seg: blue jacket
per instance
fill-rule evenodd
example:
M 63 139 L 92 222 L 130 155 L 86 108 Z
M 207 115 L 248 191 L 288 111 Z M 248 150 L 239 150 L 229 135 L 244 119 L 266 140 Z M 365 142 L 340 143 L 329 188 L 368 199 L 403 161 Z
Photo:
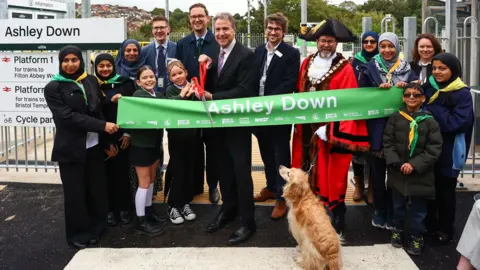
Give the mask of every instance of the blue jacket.
M 357 80 L 357 82 L 359 82 L 361 77 L 363 73 L 363 71 L 366 67 L 367 63 L 364 63 L 357 59 L 358 58 L 354 58 L 353 57 L 352 66 L 354 70 L 355 76 Z
M 187 80 L 189 80 L 193 77 L 199 77 L 199 67 L 198 56 L 199 58 L 196 42 L 196 37 L 193 31 L 190 35 L 185 37 L 177 42 L 176 58 L 181 61 L 188 71 L 188 75 Z M 208 30 L 202 46 L 202 54 L 207 54 L 210 58 L 214 59 L 218 57 L 217 53 L 218 54 L 220 46 L 215 39 L 213 33 Z
M 465 141 L 466 151 L 463 155 L 467 156 L 471 141 L 474 122 L 473 105 L 470 89 L 467 87 L 457 91 L 441 93 L 433 103 L 428 104 L 428 100 L 437 91 L 432 87 L 427 87 L 430 85 L 426 83 L 425 88 L 426 101 L 424 107 L 431 112 L 435 119 L 439 124 L 443 139 L 442 153 L 435 166 L 435 170 L 443 176 L 457 178 L 461 170 L 456 170 L 452 168 L 453 164 L 453 153 L 455 138 L 458 134 L 465 134 Z
M 146 56 L 146 65 L 147 65 L 151 66 L 154 70 L 155 75 L 157 75 L 156 54 L 157 56 L 156 44 L 155 42 L 151 42 L 151 43 L 142 48 L 142 54 L 143 52 Z M 167 63 L 176 56 L 176 51 L 177 47 L 176 43 L 169 40 L 168 40 L 166 53 L 166 57 Z M 164 75 L 164 91 L 167 87 L 167 86 L 171 84 L 171 83 L 168 78 L 168 73 Z M 157 91 L 157 89 L 154 90 Z
M 389 117 L 380 118 L 370 119 L 366 120 L 369 139 L 371 146 L 371 151 L 378 151 L 383 149 L 383 138 L 384 130 L 388 121 Z M 359 87 L 378 87 L 382 82 L 380 75 L 376 66 L 373 60 L 372 60 L 362 66 L 365 68 L 363 69 L 358 83 Z M 409 82 L 419 79 L 411 70 L 407 80 Z M 393 89 L 389 90 L 384 91 L 393 91 Z

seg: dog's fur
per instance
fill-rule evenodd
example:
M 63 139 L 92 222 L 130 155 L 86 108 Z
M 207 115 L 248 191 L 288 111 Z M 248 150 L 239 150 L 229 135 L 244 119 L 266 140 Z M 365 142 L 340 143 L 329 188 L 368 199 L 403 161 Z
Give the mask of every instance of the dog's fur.
M 308 175 L 300 169 L 292 168 L 290 169 L 280 165 L 280 174 L 286 181 L 283 191 L 283 195 L 289 208 L 288 219 L 290 230 L 297 243 L 300 254 L 296 259 L 297 264 L 304 269 L 312 270 L 315 269 L 323 269 L 327 267 L 331 270 L 336 270 L 341 268 L 341 239 L 333 227 L 324 207 L 311 190 L 308 180 Z

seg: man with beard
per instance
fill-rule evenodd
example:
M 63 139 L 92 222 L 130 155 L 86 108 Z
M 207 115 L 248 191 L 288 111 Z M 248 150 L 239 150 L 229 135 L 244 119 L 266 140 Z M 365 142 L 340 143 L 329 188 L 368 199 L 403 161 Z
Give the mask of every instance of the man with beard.
M 196 3 L 189 7 L 189 18 L 191 27 L 193 31 L 190 35 L 178 41 L 177 46 L 176 58 L 182 62 L 188 72 L 187 80 L 190 81 L 193 76 L 199 78 L 199 56 L 203 54 L 213 58 L 219 50 L 219 46 L 212 32 L 207 29 L 210 19 L 208 11 L 204 4 Z M 198 147 L 195 151 L 197 157 L 194 175 L 194 186 L 193 188 L 195 195 L 203 193 L 205 160 L 205 155 L 204 142 L 206 147 L 206 169 L 207 181 L 209 188 L 209 200 L 214 204 L 218 203 L 220 196 L 217 188 L 218 180 L 218 174 L 216 169 L 213 164 L 214 156 L 211 145 L 216 143 L 210 139 L 213 137 L 210 130 L 206 129 L 200 131 L 198 143 Z
M 292 157 L 292 167 L 301 168 L 307 172 L 311 167 L 309 176 L 312 189 L 320 198 L 324 205 L 332 211 L 334 226 L 338 233 L 342 233 L 344 229 L 346 207 L 344 202 L 346 193 L 348 172 L 353 151 L 367 151 L 369 147 L 365 121 L 342 121 L 337 122 L 306 124 L 296 124 L 293 138 Z M 351 31 L 338 21 L 333 19 L 327 19 L 316 26 L 307 33 L 299 37 L 305 40 L 317 42 L 318 51 L 305 59 L 300 70 L 300 74 L 297 86 L 300 92 L 324 91 L 340 89 L 357 88 L 357 83 L 352 66 L 340 53 L 336 53 L 337 42 L 351 42 L 356 40 Z

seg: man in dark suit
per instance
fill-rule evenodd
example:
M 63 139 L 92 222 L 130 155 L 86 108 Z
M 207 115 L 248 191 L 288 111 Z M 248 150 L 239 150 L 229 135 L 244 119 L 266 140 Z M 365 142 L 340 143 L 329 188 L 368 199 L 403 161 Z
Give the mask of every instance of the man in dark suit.
M 148 45 L 142 48 L 142 53 L 146 54 L 146 64 L 152 67 L 157 78 L 157 83 L 156 92 L 165 93 L 167 87 L 170 83 L 168 78 L 167 69 L 167 63 L 176 56 L 176 43 L 169 40 L 168 36 L 170 32 L 169 20 L 163 16 L 153 17 L 151 24 L 152 24 L 152 34 L 154 37 L 154 42 L 152 42 Z
M 189 7 L 189 18 L 191 26 L 193 30 L 191 34 L 177 42 L 176 58 L 182 62 L 188 71 L 188 75 L 187 80 L 191 80 L 192 76 L 199 78 L 199 64 L 198 60 L 200 55 L 204 54 L 213 59 L 214 53 L 218 52 L 219 46 L 212 32 L 207 29 L 210 19 L 205 5 L 198 3 Z M 217 188 L 218 180 L 217 173 L 212 160 L 214 159 L 212 151 L 210 149 L 210 145 L 215 142 L 211 140 L 209 129 L 201 131 L 201 136 L 199 135 L 198 147 L 196 150 L 197 157 L 194 175 L 195 175 L 195 183 L 193 188 L 196 194 L 203 193 L 205 158 L 204 142 L 206 146 L 206 165 L 207 181 L 209 188 L 209 198 L 211 202 L 215 204 L 219 202 L 220 196 Z
M 230 236 L 227 244 L 234 245 L 245 241 L 256 231 L 255 216 L 255 210 L 253 198 L 253 184 L 251 174 L 251 133 L 249 128 L 236 127 L 238 128 L 220 128 L 212 130 L 215 141 L 214 149 L 216 160 L 216 166 L 218 170 L 223 203 L 221 209 L 212 222 L 207 228 L 207 232 L 216 232 L 235 219 L 238 212 L 241 216 L 241 227 Z M 255 58 L 254 54 L 250 49 L 235 41 L 236 27 L 234 17 L 229 13 L 220 13 L 214 19 L 215 37 L 221 48 L 214 55 L 213 59 L 205 55 L 200 56 L 199 61 L 208 63 L 210 67 L 207 74 L 207 83 L 205 96 L 207 100 L 216 100 L 240 98 L 254 96 L 256 83 L 257 72 L 252 68 Z
M 300 55 L 298 50 L 283 42 L 283 38 L 288 28 L 288 19 L 281 13 L 275 13 L 266 17 L 264 22 L 265 26 L 265 33 L 268 39 L 267 43 L 257 47 L 255 51 L 256 60 L 255 65 L 259 70 L 260 80 L 257 85 L 259 88 L 259 96 L 263 96 L 285 94 L 293 93 L 296 89 L 296 85 L 300 66 Z M 274 126 L 254 127 L 253 132 L 258 141 L 262 159 L 265 166 L 265 172 L 267 180 L 267 186 L 261 190 L 261 192 L 254 197 L 254 202 L 263 202 L 270 199 L 276 199 L 276 203 L 271 216 L 272 220 L 277 220 L 283 217 L 286 212 L 286 208 L 285 199 L 282 197 L 285 181 L 279 174 L 279 165 L 290 167 L 291 162 L 290 155 L 290 149 L 291 125 L 281 125 L 279 126 Z

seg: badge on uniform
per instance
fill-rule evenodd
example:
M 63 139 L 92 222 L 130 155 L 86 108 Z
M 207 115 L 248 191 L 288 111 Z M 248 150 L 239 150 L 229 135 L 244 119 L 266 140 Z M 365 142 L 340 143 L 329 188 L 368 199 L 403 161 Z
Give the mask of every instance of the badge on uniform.
M 164 86 L 164 78 L 163 77 L 159 77 L 158 80 L 158 84 L 157 84 L 159 88 L 163 88 Z
M 280 51 L 276 50 L 275 50 L 274 54 L 278 56 L 280 59 L 283 55 Z

